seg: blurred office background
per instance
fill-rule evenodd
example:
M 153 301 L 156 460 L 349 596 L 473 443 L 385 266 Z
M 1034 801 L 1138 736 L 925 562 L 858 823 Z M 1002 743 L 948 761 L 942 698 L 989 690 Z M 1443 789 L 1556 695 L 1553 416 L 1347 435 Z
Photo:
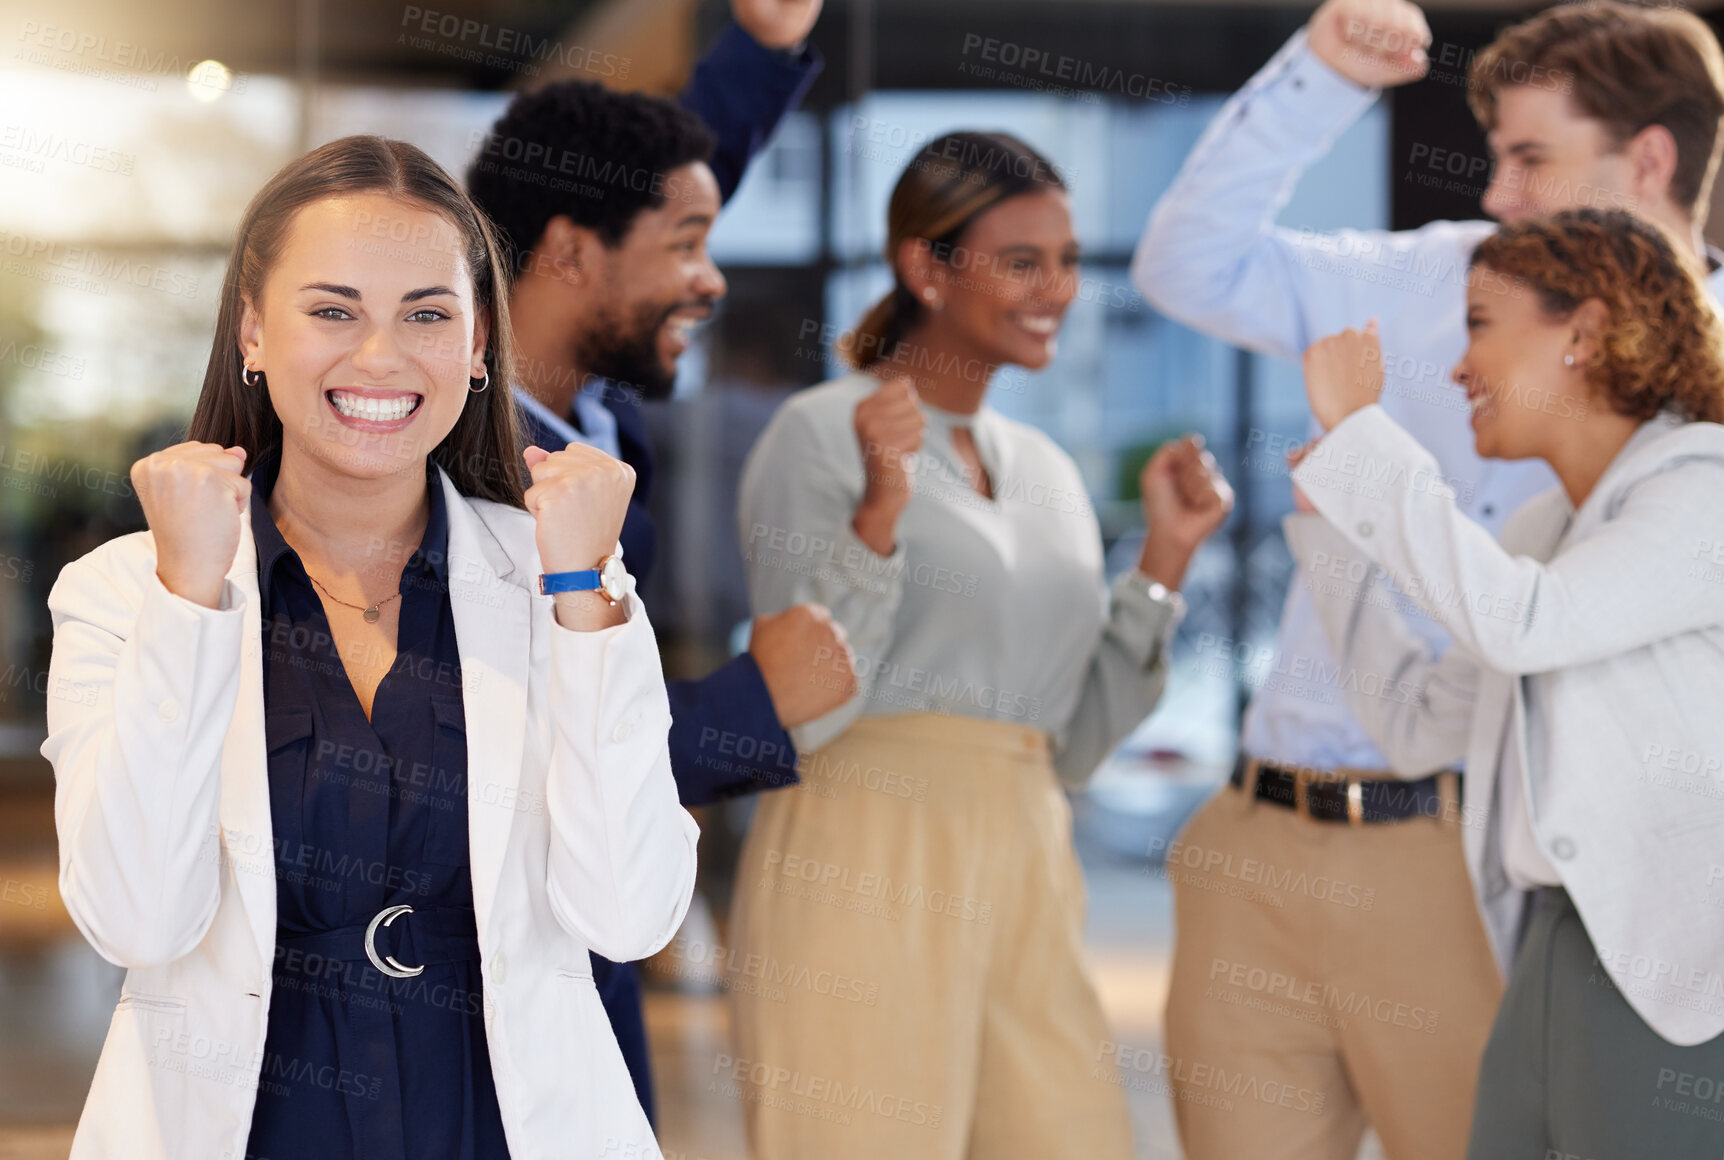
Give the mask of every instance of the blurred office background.
M 888 283 L 881 255 L 887 193 L 918 144 L 952 127 L 1009 128 L 1051 156 L 1070 181 L 1087 263 L 1055 364 L 1041 374 L 1005 373 L 991 395 L 997 409 L 1048 430 L 1081 464 L 1117 571 L 1132 561 L 1142 529 L 1134 492 L 1137 466 L 1164 437 L 1202 431 L 1240 494 L 1235 516 L 1193 567 L 1169 696 L 1074 805 L 1091 894 L 1091 955 L 1121 1041 L 1156 1047 L 1172 929 L 1154 852 L 1227 775 L 1242 704 L 1265 674 L 1289 565 L 1277 528 L 1291 501 L 1279 450 L 1304 436 L 1308 419 L 1294 366 L 1234 351 L 1158 316 L 1129 286 L 1129 257 L 1149 210 L 1216 109 L 1307 18 L 1309 7 L 1126 0 L 830 0 L 812 39 L 828 63 L 810 96 L 751 172 L 712 239 L 732 293 L 687 358 L 675 400 L 649 408 L 662 460 L 655 504 L 670 551 L 648 595 L 672 675 L 701 675 L 731 653 L 747 608 L 733 522 L 734 478 L 750 442 L 785 394 L 836 373 L 832 341 Z M 286 0 L 0 0 L 0 1157 L 64 1157 L 118 986 L 120 973 L 84 946 L 56 898 L 51 769 L 40 758 L 50 639 L 46 596 L 62 564 L 140 520 L 125 474 L 141 452 L 177 440 L 202 377 L 228 244 L 244 204 L 270 172 L 303 149 L 354 131 L 406 137 L 458 172 L 513 91 L 569 75 L 671 94 L 729 15 L 725 0 Z M 1372 109 L 1300 183 L 1281 220 L 1296 227 L 1409 226 L 1440 217 L 1477 217 L 1484 148 L 1463 103 L 1465 58 L 1524 8 L 1473 3 L 1429 12 L 1441 55 L 1431 77 Z M 649 1001 L 667 1156 L 741 1159 L 741 1110 L 706 1089 L 727 1029 L 720 982 L 674 962 L 660 970 Z M 703 817 L 703 900 L 691 919 L 690 946 L 722 940 L 728 866 L 748 808 Z M 1177 1156 L 1165 1093 L 1133 1091 L 1143 1158 Z M 1096 86 L 1064 91 L 1030 57 L 1074 60 Z M 1466 159 L 1442 177 L 1431 180 L 1433 149 Z

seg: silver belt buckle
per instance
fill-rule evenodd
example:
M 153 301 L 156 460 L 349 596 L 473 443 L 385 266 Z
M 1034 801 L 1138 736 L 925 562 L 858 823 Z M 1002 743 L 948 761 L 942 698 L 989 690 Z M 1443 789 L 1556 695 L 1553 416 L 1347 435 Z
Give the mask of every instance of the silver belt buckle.
M 414 913 L 411 905 L 399 904 L 379 911 L 369 923 L 364 938 L 364 950 L 371 964 L 382 974 L 396 978 L 410 978 L 421 974 L 425 968 L 423 965 L 408 967 L 402 965 L 392 956 L 379 956 L 375 946 L 375 936 L 379 927 L 389 927 L 398 916 Z

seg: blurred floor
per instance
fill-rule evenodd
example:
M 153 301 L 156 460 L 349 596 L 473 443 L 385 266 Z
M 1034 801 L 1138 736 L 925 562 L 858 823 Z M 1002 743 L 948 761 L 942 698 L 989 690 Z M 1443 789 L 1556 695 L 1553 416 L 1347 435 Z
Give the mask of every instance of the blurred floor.
M 53 884 L 53 865 L 6 834 L 42 830 L 42 804 L 0 799 L 0 899 L 0 946 L 0 1160 L 63 1160 L 119 986 L 120 972 L 98 958 L 77 935 L 51 891 L 38 909 L 36 884 Z M 1113 1028 L 1124 1047 L 1159 1052 L 1171 941 L 1171 896 L 1165 883 L 1138 864 L 1099 854 L 1085 862 L 1090 902 L 1087 938 L 1095 975 Z M 722 995 L 652 992 L 646 1007 L 661 1106 L 661 1140 L 667 1160 L 747 1160 L 741 1113 L 738 1103 L 711 1090 L 715 1060 L 728 1049 L 728 1007 Z M 1130 1089 L 1140 1160 L 1177 1160 L 1179 1154 L 1166 1093 L 1144 1084 Z

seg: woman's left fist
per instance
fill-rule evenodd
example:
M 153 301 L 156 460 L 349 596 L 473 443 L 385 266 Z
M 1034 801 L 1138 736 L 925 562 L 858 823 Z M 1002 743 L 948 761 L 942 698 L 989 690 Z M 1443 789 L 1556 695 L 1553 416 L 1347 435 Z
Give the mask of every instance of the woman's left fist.
M 1143 467 L 1139 481 L 1144 515 L 1150 538 L 1163 538 L 1189 554 L 1223 523 L 1234 506 L 1234 493 L 1200 435 L 1191 435 L 1163 444 Z
M 1303 358 L 1303 368 L 1309 403 L 1313 414 L 1325 430 L 1329 430 L 1356 411 L 1379 401 L 1383 384 L 1382 353 L 1376 322 L 1373 318 L 1364 330 L 1348 329 L 1319 340 L 1306 349 Z
M 545 573 L 593 569 L 616 549 L 635 484 L 635 470 L 627 464 L 589 445 L 573 443 L 563 450 L 551 453 L 534 445 L 523 452 L 533 482 L 524 495 L 526 507 L 536 520 L 536 540 Z

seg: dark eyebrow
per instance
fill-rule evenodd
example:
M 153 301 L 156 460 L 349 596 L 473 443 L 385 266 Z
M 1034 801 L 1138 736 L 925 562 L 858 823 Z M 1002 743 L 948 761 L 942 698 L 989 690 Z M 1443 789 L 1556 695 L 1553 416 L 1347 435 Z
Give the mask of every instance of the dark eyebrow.
M 680 229 L 690 226 L 711 224 L 714 220 L 713 214 L 695 213 L 686 216 L 675 223 L 673 229 Z
M 362 294 L 354 287 L 325 283 L 311 283 L 301 287 L 301 291 L 315 291 L 349 299 L 356 302 L 362 300 Z M 403 295 L 401 301 L 405 304 L 440 295 L 454 297 L 454 291 L 441 285 L 412 290 Z

